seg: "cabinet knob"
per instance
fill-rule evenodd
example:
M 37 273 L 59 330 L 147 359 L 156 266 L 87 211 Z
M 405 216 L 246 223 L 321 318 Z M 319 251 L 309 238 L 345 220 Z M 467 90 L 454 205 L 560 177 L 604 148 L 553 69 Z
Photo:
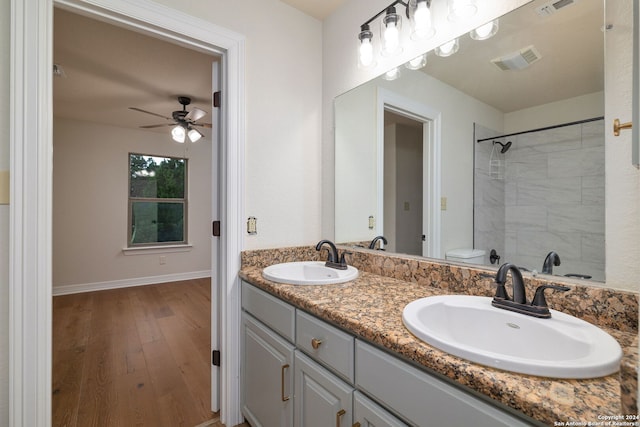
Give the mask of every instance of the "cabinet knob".
M 319 348 L 323 341 L 321 339 L 313 338 L 311 341 L 312 348 L 316 350 Z

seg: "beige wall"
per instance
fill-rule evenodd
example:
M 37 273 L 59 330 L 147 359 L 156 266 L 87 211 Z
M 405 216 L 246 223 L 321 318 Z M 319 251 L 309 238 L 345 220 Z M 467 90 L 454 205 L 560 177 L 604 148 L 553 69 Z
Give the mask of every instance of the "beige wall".
M 207 273 L 211 267 L 211 142 L 204 139 L 194 144 L 179 144 L 172 141 L 168 135 L 134 129 L 126 129 L 86 122 L 55 118 L 53 133 L 54 148 L 53 183 L 53 293 L 62 289 L 73 291 L 72 285 L 85 285 L 126 280 L 133 284 L 138 279 L 185 273 Z M 127 246 L 128 152 L 166 156 L 183 157 L 188 159 L 188 240 L 193 246 L 189 252 L 141 253 L 127 256 L 121 250 Z M 166 264 L 160 264 L 159 256 L 165 257 Z
M 314 243 L 321 239 L 321 160 L 322 80 L 322 32 L 321 22 L 277 0 L 246 0 L 242 1 L 204 0 L 183 1 L 175 0 L 154 0 L 159 3 L 178 8 L 185 12 L 242 34 L 246 36 L 246 180 L 245 219 L 250 216 L 256 217 L 258 234 L 245 237 L 245 248 L 250 249 Z

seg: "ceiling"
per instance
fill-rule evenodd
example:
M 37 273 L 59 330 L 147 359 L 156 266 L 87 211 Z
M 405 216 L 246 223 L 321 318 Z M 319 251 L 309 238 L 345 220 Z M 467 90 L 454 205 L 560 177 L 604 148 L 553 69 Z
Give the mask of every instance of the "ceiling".
M 53 97 L 53 109 L 55 117 L 74 119 L 128 128 L 137 128 L 143 125 L 173 123 L 162 118 L 128 109 L 133 106 L 171 118 L 172 111 L 183 109 L 177 100 L 177 96 L 189 96 L 193 102 L 188 108 L 195 106 L 211 114 L 212 64 L 220 58 L 171 43 L 55 8 L 54 13 L 54 42 L 53 53 L 54 63 L 62 67 L 66 76 L 54 78 Z M 210 123 L 212 115 L 208 114 L 197 122 Z M 168 132 L 169 126 L 150 130 L 157 132 Z M 209 138 L 211 130 L 199 128 Z
M 541 16 L 536 13 L 536 8 L 549 3 L 549 0 L 536 0 L 500 18 L 498 34 L 486 41 L 475 41 L 466 35 L 459 38 L 461 50 L 449 57 L 441 58 L 429 53 L 427 64 L 422 71 L 505 113 L 604 90 L 604 37 L 601 29 L 604 23 L 603 2 L 598 0 L 579 0 L 570 5 L 560 9 L 550 16 Z M 489 61 L 529 46 L 535 46 L 542 58 L 525 69 L 514 71 L 503 71 Z
M 323 20 L 348 0 L 280 0 L 283 2 L 319 20 Z
M 131 128 L 168 122 L 162 118 L 128 109 L 135 107 L 170 118 L 172 111 L 181 109 L 176 97 L 189 96 L 193 101 L 192 105 L 211 113 L 211 66 L 219 57 L 81 16 L 55 7 L 54 20 L 54 62 L 63 68 L 65 76 L 54 78 L 54 116 Z M 579 95 L 603 90 L 603 67 L 602 2 L 597 0 L 581 0 L 549 17 L 541 18 L 532 10 L 544 0 L 535 1 L 500 19 L 500 30 L 490 43 L 473 41 L 467 36 L 461 37 L 461 51 L 449 58 L 440 58 L 430 53 L 425 72 L 505 112 Z M 544 58 L 525 70 L 503 72 L 487 61 L 493 58 L 534 43 Z M 281 0 L 321 19 L 346 0 Z M 200 122 L 210 122 L 212 117 L 208 114 Z M 550 22 L 554 23 L 553 31 L 545 28 Z M 152 131 L 166 132 L 166 128 L 159 128 Z M 205 136 L 210 137 L 210 130 L 204 129 Z

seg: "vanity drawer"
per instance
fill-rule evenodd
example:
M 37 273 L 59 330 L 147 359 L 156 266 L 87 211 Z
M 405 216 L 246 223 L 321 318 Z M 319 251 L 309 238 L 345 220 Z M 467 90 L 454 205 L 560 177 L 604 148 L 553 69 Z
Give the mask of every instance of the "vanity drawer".
M 293 343 L 295 337 L 295 308 L 292 306 L 269 294 L 243 281 L 242 282 L 242 293 L 241 300 L 243 309 L 248 312 L 278 333 Z
M 296 316 L 296 347 L 301 349 L 313 358 L 330 368 L 337 374 L 345 379 L 350 383 L 354 383 L 354 337 L 308 314 L 298 310 Z
M 412 424 L 420 426 L 436 426 L 515 427 L 532 426 L 528 422 L 497 407 L 497 402 L 492 404 L 437 377 L 419 369 L 364 342 L 357 340 L 356 347 L 356 386 L 375 398 L 387 407 L 400 414 Z

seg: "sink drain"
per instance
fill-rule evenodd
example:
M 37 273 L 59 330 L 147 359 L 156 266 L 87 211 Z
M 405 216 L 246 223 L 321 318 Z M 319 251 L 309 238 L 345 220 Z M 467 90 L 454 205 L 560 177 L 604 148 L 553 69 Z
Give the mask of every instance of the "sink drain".
M 506 322 L 506 325 L 514 329 L 520 329 L 520 326 L 516 324 L 508 322 L 507 324 Z

